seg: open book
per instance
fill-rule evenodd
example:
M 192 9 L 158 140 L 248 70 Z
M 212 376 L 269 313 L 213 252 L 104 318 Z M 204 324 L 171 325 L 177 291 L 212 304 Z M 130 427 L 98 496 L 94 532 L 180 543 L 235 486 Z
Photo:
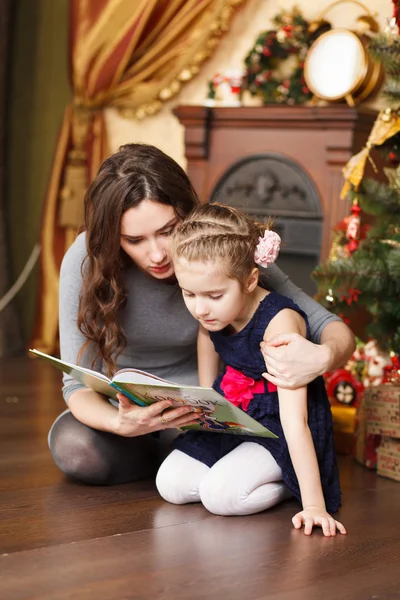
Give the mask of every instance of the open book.
M 143 406 L 159 401 L 168 399 L 172 401 L 172 407 L 187 405 L 194 407 L 199 424 L 181 428 L 207 431 L 276 438 L 277 436 L 211 388 L 183 385 L 162 379 L 144 371 L 128 368 L 119 370 L 111 380 L 102 374 L 86 368 L 71 364 L 36 350 L 29 350 L 35 355 L 44 359 L 93 390 L 117 401 L 117 393 L 121 392 L 133 403 Z

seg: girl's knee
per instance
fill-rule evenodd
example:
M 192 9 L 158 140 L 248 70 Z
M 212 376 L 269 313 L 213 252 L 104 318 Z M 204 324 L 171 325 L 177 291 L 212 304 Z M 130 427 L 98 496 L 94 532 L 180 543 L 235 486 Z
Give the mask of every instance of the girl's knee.
M 173 450 L 171 454 L 166 458 L 160 467 L 156 477 L 156 484 L 158 491 L 164 500 L 176 504 L 183 504 L 195 502 L 199 502 L 199 486 L 204 475 L 208 470 L 207 466 L 178 450 Z
M 216 473 L 211 470 L 201 483 L 199 491 L 201 501 L 207 510 L 214 514 L 222 516 L 236 516 L 254 514 L 270 508 L 290 496 L 289 495 L 286 487 L 282 482 L 268 483 L 254 488 L 250 488 L 246 485 L 242 484 L 238 481 L 227 483 Z
M 180 496 L 178 492 L 179 479 L 174 476 L 174 470 L 171 468 L 171 464 L 168 464 L 168 456 L 161 465 L 158 470 L 155 481 L 156 486 L 159 493 L 162 498 L 168 502 L 176 504 L 183 503 L 178 501 Z
M 232 500 L 234 500 L 235 495 L 235 491 L 226 486 L 223 480 L 210 470 L 207 475 L 203 479 L 200 485 L 199 490 L 200 499 L 205 508 L 211 513 L 222 516 L 229 516 L 237 513 L 232 512 Z

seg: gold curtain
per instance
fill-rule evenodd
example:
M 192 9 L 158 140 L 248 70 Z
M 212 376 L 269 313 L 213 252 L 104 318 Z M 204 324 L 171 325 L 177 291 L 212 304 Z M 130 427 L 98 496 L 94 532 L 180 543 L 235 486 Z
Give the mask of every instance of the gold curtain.
M 70 64 L 73 100 L 66 110 L 57 145 L 44 206 L 42 234 L 41 279 L 39 302 L 33 345 L 44 352 L 53 353 L 57 352 L 59 270 L 62 258 L 83 222 L 83 197 L 88 185 L 95 175 L 102 161 L 109 154 L 103 110 L 113 106 L 125 116 L 140 118 L 154 114 L 161 108 L 162 102 L 168 100 L 180 90 L 182 84 L 198 73 L 202 62 L 211 55 L 228 26 L 234 9 L 245 0 L 125 0 L 70 0 Z

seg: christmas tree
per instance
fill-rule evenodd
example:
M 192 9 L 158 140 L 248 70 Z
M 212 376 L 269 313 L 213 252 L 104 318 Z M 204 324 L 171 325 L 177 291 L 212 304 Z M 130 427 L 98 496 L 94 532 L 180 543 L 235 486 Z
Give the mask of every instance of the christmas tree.
M 346 182 L 343 193 L 348 194 L 353 204 L 349 217 L 337 225 L 328 261 L 318 266 L 313 274 L 318 286 L 318 300 L 351 325 L 359 321 L 362 314 L 365 325 L 363 329 L 363 340 L 374 338 L 382 352 L 400 353 L 400 38 L 399 34 L 400 16 L 400 0 L 394 0 L 394 16 L 384 33 L 379 34 L 371 40 L 370 50 L 374 57 L 384 65 L 386 72 L 386 79 L 383 91 L 389 107 L 381 111 L 374 125 L 365 148 L 351 159 L 343 170 Z M 385 165 L 382 169 L 387 179 L 382 183 L 381 172 L 376 179 L 364 179 L 364 170 L 373 147 L 383 155 Z

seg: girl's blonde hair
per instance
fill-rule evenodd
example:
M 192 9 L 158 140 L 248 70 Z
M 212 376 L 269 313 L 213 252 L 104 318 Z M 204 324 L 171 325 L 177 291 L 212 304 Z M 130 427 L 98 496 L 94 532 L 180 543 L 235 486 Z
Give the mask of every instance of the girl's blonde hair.
M 255 250 L 260 238 L 264 235 L 265 230 L 271 228 L 271 218 L 265 223 L 257 222 L 235 208 L 217 203 L 208 203 L 198 207 L 187 216 L 173 235 L 172 244 L 172 260 L 183 259 L 191 262 L 196 261 L 218 263 L 218 269 L 223 271 L 229 277 L 238 281 L 243 285 L 256 265 L 254 258 Z

